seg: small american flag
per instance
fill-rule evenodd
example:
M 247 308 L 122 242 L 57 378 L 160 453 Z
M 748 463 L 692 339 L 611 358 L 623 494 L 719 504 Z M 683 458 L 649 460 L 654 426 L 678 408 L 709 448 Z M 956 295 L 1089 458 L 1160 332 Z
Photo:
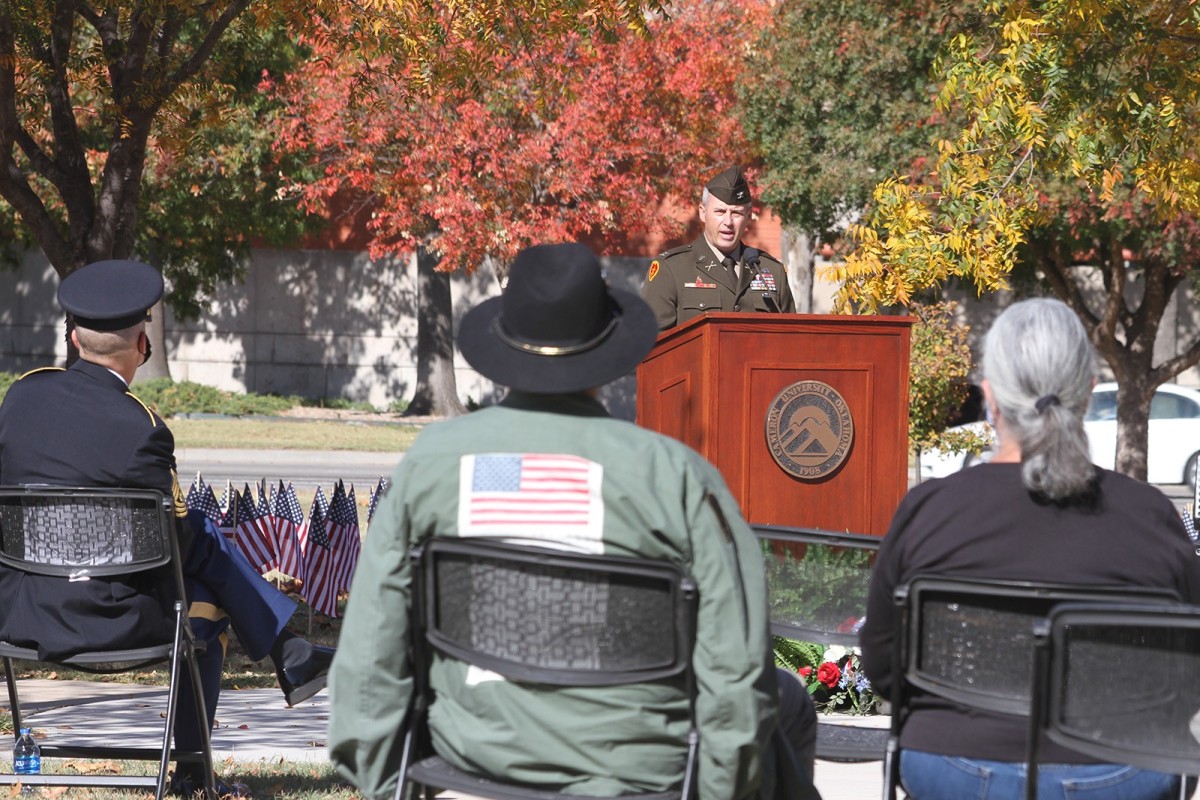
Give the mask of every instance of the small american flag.
M 278 560 L 277 569 L 284 574 L 302 581 L 307 577 L 299 535 L 302 527 L 305 523 L 305 517 L 296 495 L 294 487 L 289 483 L 285 490 L 281 480 L 274 498 L 273 514 L 276 522 L 276 536 Z
M 190 490 L 186 502 L 189 509 L 199 511 L 219 526 L 223 516 L 222 510 L 210 485 L 201 482 L 194 491 Z
M 335 569 L 334 554 L 330 549 L 331 505 L 339 504 L 344 496 L 344 490 L 340 481 L 335 487 L 332 501 L 327 502 L 322 489 L 318 486 L 309 522 L 308 546 L 305 554 L 307 577 L 304 588 L 306 600 L 314 610 L 332 617 L 337 617 L 337 586 L 333 574 Z
M 361 550 L 361 537 L 356 500 L 353 485 L 341 496 L 340 501 L 332 503 L 329 514 L 331 542 L 334 564 L 334 580 L 338 589 L 349 589 Z
M 257 485 L 257 503 L 258 515 L 262 522 L 262 527 L 274 539 L 274 525 L 273 508 L 274 490 L 272 486 L 269 498 L 267 492 L 267 486 L 264 478 Z
M 587 459 L 573 455 L 528 453 L 524 454 L 480 454 L 463 456 L 460 465 L 459 516 L 459 534 L 463 536 L 493 535 L 553 542 L 593 552 L 601 552 L 604 509 L 601 494 L 603 467 Z
M 190 510 L 194 510 L 198 509 L 201 503 L 201 490 L 204 484 L 201 474 L 197 473 L 190 486 L 186 494 L 185 501 L 186 507 Z
M 220 507 L 222 511 L 222 516 L 217 524 L 225 538 L 234 538 L 236 534 L 236 507 L 239 501 L 239 496 L 236 490 L 232 488 L 231 482 L 227 480 L 220 502 Z
M 240 502 L 236 504 L 236 541 L 239 548 L 253 566 L 261 573 L 270 572 L 276 562 L 275 548 L 273 538 L 267 527 L 269 522 L 261 515 L 255 503 L 250 487 L 246 484 Z
M 307 538 L 308 547 L 306 552 L 313 546 L 324 548 L 329 548 L 328 521 L 330 504 L 326 499 L 322 488 L 318 485 L 314 498 L 313 505 L 310 511 L 308 526 L 309 530 Z M 335 487 L 333 495 L 333 502 L 337 504 L 339 494 L 342 490 L 340 481 Z
M 370 491 L 367 512 L 367 525 L 369 526 L 378 504 L 390 483 L 386 477 L 380 477 L 376 487 Z

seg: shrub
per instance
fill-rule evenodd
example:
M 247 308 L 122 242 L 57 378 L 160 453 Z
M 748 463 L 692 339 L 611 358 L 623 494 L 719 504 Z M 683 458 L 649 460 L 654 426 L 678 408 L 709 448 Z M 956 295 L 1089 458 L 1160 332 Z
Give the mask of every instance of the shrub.
M 957 452 L 968 450 L 977 452 L 989 443 L 972 435 L 946 435 L 945 430 L 967 397 L 969 374 L 973 365 L 967 339 L 969 328 L 955 320 L 957 305 L 950 300 L 926 305 L 914 305 L 910 310 L 918 319 L 912 330 L 910 369 L 909 445 L 915 451 L 938 447 Z
M 137 383 L 133 388 L 137 396 L 164 418 L 184 414 L 207 413 L 240 416 L 255 414 L 274 415 L 300 404 L 299 398 L 228 392 L 217 388 L 187 381 L 175 382 L 168 378 L 157 378 Z

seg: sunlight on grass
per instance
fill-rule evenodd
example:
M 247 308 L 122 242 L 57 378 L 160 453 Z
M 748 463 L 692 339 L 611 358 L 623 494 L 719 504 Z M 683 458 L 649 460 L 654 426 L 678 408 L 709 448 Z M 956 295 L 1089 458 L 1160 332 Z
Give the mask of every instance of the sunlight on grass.
M 396 424 L 372 424 L 323 421 L 276 421 L 237 419 L 170 419 L 167 423 L 174 435 L 177 448 L 226 448 L 379 452 L 403 452 L 409 448 L 420 429 L 415 426 Z

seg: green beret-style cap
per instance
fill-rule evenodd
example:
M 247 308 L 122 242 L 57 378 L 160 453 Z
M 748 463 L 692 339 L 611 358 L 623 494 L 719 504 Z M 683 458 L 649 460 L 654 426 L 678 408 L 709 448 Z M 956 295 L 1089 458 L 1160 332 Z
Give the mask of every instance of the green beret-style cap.
M 744 205 L 752 203 L 748 184 L 739 166 L 733 166 L 722 172 L 709 181 L 706 187 L 710 194 L 725 203 L 736 205 Z
M 145 319 L 149 310 L 163 295 L 164 285 L 161 273 L 153 267 L 139 262 L 126 260 L 108 260 L 87 265 L 68 275 L 61 283 L 57 292 L 60 305 L 73 317 L 77 326 L 94 330 L 107 331 L 124 330 Z

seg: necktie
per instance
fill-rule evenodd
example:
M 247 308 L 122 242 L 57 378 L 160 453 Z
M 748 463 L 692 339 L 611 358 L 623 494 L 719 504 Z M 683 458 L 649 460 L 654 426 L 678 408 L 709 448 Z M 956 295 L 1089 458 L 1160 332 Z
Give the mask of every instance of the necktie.
M 737 264 L 732 257 L 726 256 L 722 261 L 723 266 L 727 269 L 735 284 L 739 282 L 739 277 L 737 268 Z

